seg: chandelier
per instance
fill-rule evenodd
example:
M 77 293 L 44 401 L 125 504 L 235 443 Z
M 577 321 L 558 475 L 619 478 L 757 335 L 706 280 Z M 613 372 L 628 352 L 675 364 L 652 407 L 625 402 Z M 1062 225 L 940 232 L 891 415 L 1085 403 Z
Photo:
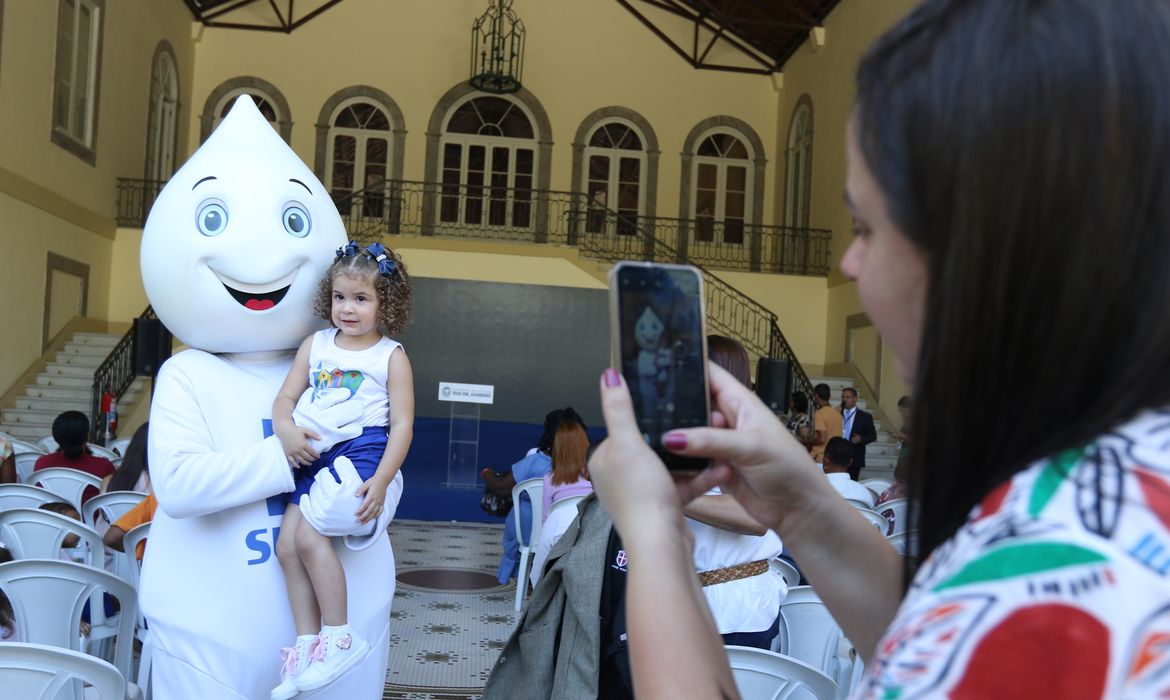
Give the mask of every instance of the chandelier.
M 512 0 L 489 0 L 488 10 L 473 23 L 470 85 L 481 91 L 496 94 L 515 93 L 520 89 L 525 36 L 524 25 L 511 8 Z

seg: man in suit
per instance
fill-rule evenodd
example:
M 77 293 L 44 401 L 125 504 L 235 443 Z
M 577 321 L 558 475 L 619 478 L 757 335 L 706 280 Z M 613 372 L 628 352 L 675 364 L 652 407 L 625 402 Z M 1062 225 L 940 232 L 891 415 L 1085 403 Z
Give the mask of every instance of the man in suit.
M 850 387 L 842 390 L 843 437 L 851 442 L 853 450 L 853 459 L 849 469 L 849 473 L 852 480 L 857 481 L 861 470 L 865 465 L 866 445 L 878 439 L 872 415 L 856 407 L 858 396 L 856 389 Z

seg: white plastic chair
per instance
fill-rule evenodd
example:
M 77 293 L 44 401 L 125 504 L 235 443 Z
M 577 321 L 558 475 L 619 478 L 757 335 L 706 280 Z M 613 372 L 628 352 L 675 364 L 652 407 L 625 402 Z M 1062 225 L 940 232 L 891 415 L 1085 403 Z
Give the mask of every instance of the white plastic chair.
M 46 454 L 56 451 L 59 447 L 57 441 L 50 435 L 40 438 L 37 442 L 37 448 Z
M 29 453 L 38 455 L 42 455 L 48 453 L 37 444 L 17 439 L 12 439 L 10 443 L 16 455 Z
M 84 681 L 96 691 L 100 700 L 120 700 L 126 696 L 126 682 L 117 668 L 105 661 L 86 654 L 43 644 L 5 642 L 0 644 L 0 687 L 4 688 L 5 697 L 27 700 L 80 700 L 86 695 L 78 681 Z M 70 685 L 72 694 L 63 694 Z
M 0 564 L 0 587 L 11 601 L 15 615 L 15 634 L 22 640 L 83 652 L 84 641 L 78 633 L 85 604 L 90 601 L 91 639 L 95 639 L 98 628 L 111 627 L 114 644 L 112 663 L 124 678 L 131 678 L 134 626 L 138 616 L 138 600 L 132 586 L 118 576 L 96 568 L 61 560 L 26 559 Z M 102 600 L 102 593 L 108 593 L 119 601 L 121 612 L 116 618 L 106 619 Z
M 95 519 L 99 512 L 108 524 L 112 524 L 124 514 L 135 507 L 147 496 L 143 493 L 134 491 L 112 491 L 99 494 L 82 505 L 81 512 L 83 521 L 93 527 L 95 526 Z
M 515 610 L 520 610 L 528 589 L 528 570 L 535 548 L 535 544 L 539 542 L 542 524 L 542 512 L 543 478 L 538 477 L 521 481 L 514 486 L 512 492 L 513 505 L 512 514 L 516 537 L 519 547 L 519 566 L 516 585 Z M 526 493 L 531 503 L 531 529 L 528 539 L 524 537 L 521 520 L 521 495 Z
M 151 666 L 153 645 L 150 631 L 146 625 L 145 619 L 140 608 L 134 634 L 141 641 L 141 649 L 136 680 L 137 685 L 142 689 L 146 698 L 150 697 L 149 676 Z M 141 565 L 137 558 L 136 553 L 138 544 L 149 537 L 150 523 L 148 522 L 133 528 L 123 536 L 123 544 L 131 574 L 130 581 L 136 590 L 139 588 Z
M 837 682 L 843 682 L 852 672 L 852 661 L 842 650 L 844 635 L 842 629 L 810 586 L 789 587 L 788 594 L 781 604 L 781 617 L 778 635 L 773 644 L 773 650 L 807 664 Z
M 105 458 L 109 460 L 113 460 L 122 456 L 107 447 L 88 442 L 87 446 L 89 450 L 93 455 Z
M 68 503 L 65 499 L 42 488 L 21 483 L 22 484 L 0 484 L 0 511 L 9 510 L 15 508 L 37 508 L 44 503 L 51 502 Z
M 875 506 L 874 510 L 880 513 L 887 520 L 888 526 L 884 534 L 888 536 L 901 533 L 907 531 L 908 507 L 908 499 L 904 498 L 892 499 L 879 505 Z
M 79 545 L 85 545 L 86 564 L 97 566 L 104 564 L 105 549 L 100 535 L 90 527 L 81 522 L 60 514 L 34 508 L 16 508 L 0 512 L 0 541 L 4 542 L 15 559 L 59 559 L 64 539 L 70 534 L 76 534 L 80 540 Z
M 112 441 L 105 447 L 120 457 L 124 457 L 126 449 L 133 438 L 119 438 Z
M 26 483 L 26 479 L 33 473 L 36 461 L 43 455 L 41 453 L 31 452 L 17 453 L 14 458 L 15 466 L 17 474 L 17 478 L 20 483 Z
M 38 485 L 64 498 L 75 506 L 80 512 L 82 497 L 88 486 L 100 491 L 101 479 L 91 474 L 75 469 L 63 467 L 54 467 L 33 472 L 24 482 L 28 484 Z
M 742 698 L 753 700 L 834 700 L 837 690 L 836 683 L 817 669 L 789 656 L 770 651 L 750 647 L 726 646 L 726 651 L 736 685 Z
M 894 483 L 891 480 L 879 478 L 867 478 L 858 482 L 869 489 L 875 496 L 879 496 Z
M 854 510 L 863 516 L 869 522 L 873 525 L 878 532 L 885 536 L 889 524 L 886 518 L 880 514 L 868 508 L 855 507 Z
M 771 569 L 781 574 L 789 588 L 798 586 L 800 582 L 800 574 L 796 567 L 787 561 L 778 557 L 774 557 L 768 562 Z

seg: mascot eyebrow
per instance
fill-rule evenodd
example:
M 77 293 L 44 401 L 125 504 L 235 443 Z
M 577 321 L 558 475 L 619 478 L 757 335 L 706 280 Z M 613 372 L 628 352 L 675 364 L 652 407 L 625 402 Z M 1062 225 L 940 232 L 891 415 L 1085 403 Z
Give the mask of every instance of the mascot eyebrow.
M 304 183 L 294 178 L 290 178 L 289 181 L 300 185 L 305 188 L 308 193 L 312 196 L 312 193 L 308 186 Z
M 192 190 L 193 190 L 201 184 L 207 181 L 212 180 L 218 179 L 214 176 L 208 176 L 199 180 L 193 185 Z

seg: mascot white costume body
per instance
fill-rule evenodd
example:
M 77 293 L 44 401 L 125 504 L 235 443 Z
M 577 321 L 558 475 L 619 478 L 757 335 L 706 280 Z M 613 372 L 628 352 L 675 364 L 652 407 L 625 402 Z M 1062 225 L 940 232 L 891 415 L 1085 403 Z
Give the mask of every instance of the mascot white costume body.
M 145 227 L 141 251 L 142 275 L 149 300 L 163 323 L 190 348 L 164 364 L 155 387 L 150 419 L 149 460 L 153 488 L 158 500 L 141 582 L 141 603 L 153 637 L 153 688 L 157 700 L 264 700 L 280 679 L 280 648 L 296 638 L 275 545 L 284 505 L 280 495 L 294 488 L 290 467 L 271 428 L 271 406 L 300 342 L 320 325 L 310 310 L 321 277 L 346 235 L 336 208 L 321 183 L 278 136 L 246 95 L 242 97 L 208 140 L 173 177 L 156 200 Z M 334 541 L 347 576 L 349 622 L 373 647 L 366 661 L 333 684 L 301 698 L 380 698 L 385 681 L 394 580 L 394 554 L 383 528 L 359 551 Z M 397 478 L 386 497 L 386 512 L 393 513 L 401 494 L 402 480 Z M 340 502 L 352 519 L 354 503 Z

